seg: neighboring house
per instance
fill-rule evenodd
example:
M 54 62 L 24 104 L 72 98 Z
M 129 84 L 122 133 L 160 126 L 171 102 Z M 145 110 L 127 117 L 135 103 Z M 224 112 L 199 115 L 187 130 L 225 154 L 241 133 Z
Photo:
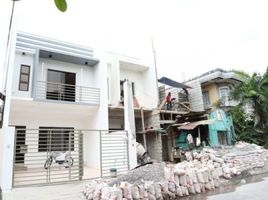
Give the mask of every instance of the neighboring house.
M 215 69 L 185 82 L 187 84 L 191 86 L 196 89 L 190 91 L 190 101 L 192 105 L 193 109 L 198 110 L 210 109 L 218 106 L 222 108 L 226 108 L 237 105 L 237 103 L 231 97 L 230 93 L 236 84 L 240 83 L 241 79 L 237 76 L 235 72 L 231 71 L 227 71 L 220 69 Z M 202 99 L 200 102 L 200 97 Z
M 215 69 L 190 80 L 184 83 L 194 88 L 189 91 L 189 99 L 193 110 L 200 111 L 207 111 L 208 114 L 207 119 L 215 121 L 212 124 L 211 121 L 208 125 L 208 139 L 206 143 L 212 146 L 225 145 L 231 145 L 234 140 L 234 130 L 232 121 L 231 116 L 227 114 L 228 109 L 233 106 L 235 106 L 238 104 L 231 97 L 231 91 L 235 85 L 241 83 L 241 79 L 237 76 L 235 72 L 231 71 L 227 71 L 220 69 Z
M 198 143 L 212 146 L 231 145 L 234 140 L 234 131 L 231 116 L 226 113 L 230 106 L 234 106 L 238 103 L 232 100 L 230 96 L 231 89 L 237 84 L 241 82 L 234 72 L 225 71 L 220 69 L 214 70 L 192 79 L 182 84 L 168 78 L 164 77 L 159 80 L 162 85 L 160 85 L 160 104 L 158 112 L 159 114 L 159 125 L 165 132 L 162 136 L 158 145 L 162 147 L 162 160 L 172 161 L 175 159 L 181 159 L 180 154 L 180 148 L 187 149 L 191 147 L 187 138 L 190 134 L 192 137 L 194 146 Z M 172 105 L 172 109 L 167 109 L 166 105 L 165 98 L 170 91 L 171 97 L 175 99 Z M 187 98 L 181 98 L 182 94 L 187 94 Z M 186 99 L 188 101 L 179 101 L 182 99 Z

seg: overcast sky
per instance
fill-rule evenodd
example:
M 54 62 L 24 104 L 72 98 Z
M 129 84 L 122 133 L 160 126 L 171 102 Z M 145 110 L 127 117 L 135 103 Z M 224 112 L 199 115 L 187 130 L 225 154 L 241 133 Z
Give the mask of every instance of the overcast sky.
M 268 0 L 262 0 L 68 0 L 68 9 L 66 13 L 61 13 L 55 8 L 53 0 L 20 0 L 17 5 L 19 19 L 18 24 L 20 30 L 49 37 L 93 47 L 105 48 L 106 50 L 153 61 L 151 46 L 151 38 L 153 38 L 157 55 L 157 64 L 159 77 L 164 75 L 180 81 L 184 78 L 188 79 L 212 69 L 216 68 L 244 70 L 248 72 L 264 72 L 268 63 Z M 7 13 L 11 9 L 5 9 Z

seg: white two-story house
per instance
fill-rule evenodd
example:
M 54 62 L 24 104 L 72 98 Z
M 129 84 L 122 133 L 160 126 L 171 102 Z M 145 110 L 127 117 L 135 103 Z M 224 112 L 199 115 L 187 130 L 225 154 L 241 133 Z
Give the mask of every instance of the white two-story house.
M 11 88 L 4 109 L 4 124 L 0 133 L 0 185 L 3 190 L 18 186 L 46 184 L 57 182 L 85 179 L 110 175 L 110 169 L 116 168 L 118 174 L 124 173 L 130 168 L 129 161 L 137 158 L 129 158 L 128 137 L 127 131 L 123 131 L 124 127 L 113 126 L 109 121 L 108 106 L 110 102 L 115 102 L 120 93 L 120 80 L 126 78 L 123 74 L 110 74 L 110 64 L 104 52 L 89 48 L 52 39 L 19 32 L 11 49 L 13 53 L 12 63 L 14 63 L 8 72 L 7 88 Z M 132 76 L 137 78 L 137 89 L 140 88 L 139 76 Z M 115 77 L 119 79 L 109 83 Z M 133 70 L 133 74 L 141 72 Z M 142 93 L 137 90 L 137 95 Z M 111 89 L 118 88 L 118 90 Z

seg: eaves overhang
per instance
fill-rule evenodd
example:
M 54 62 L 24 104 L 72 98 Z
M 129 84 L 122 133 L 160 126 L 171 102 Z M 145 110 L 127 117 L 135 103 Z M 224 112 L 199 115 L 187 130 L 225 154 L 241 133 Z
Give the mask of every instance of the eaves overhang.
M 56 40 L 44 37 L 42 37 L 26 33 L 20 32 L 18 32 L 17 36 L 16 47 L 19 48 L 24 48 L 33 49 L 37 51 L 39 51 L 39 56 L 42 58 L 48 58 L 65 62 L 73 63 L 75 64 L 92 66 L 96 65 L 99 61 L 98 59 L 94 58 L 93 53 L 93 49 L 91 48 L 86 47 L 61 41 Z

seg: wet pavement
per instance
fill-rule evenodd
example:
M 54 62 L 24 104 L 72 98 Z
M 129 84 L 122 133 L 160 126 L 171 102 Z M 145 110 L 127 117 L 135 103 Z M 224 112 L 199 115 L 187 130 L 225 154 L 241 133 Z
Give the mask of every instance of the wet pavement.
M 249 177 L 241 180 L 242 179 L 234 180 L 230 185 L 215 189 L 204 194 L 200 194 L 192 196 L 185 198 L 182 199 L 185 200 L 268 200 L 268 174 L 261 174 L 263 175 L 258 175 Z

